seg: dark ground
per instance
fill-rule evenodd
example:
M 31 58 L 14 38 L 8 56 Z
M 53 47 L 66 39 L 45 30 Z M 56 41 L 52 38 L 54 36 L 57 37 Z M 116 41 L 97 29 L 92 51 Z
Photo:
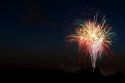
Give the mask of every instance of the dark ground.
M 0 72 L 1 74 L 0 75 L 2 78 L 14 80 L 25 80 L 23 79 L 31 81 L 34 80 L 39 81 L 37 80 L 44 81 L 48 81 L 46 82 L 50 81 L 51 83 L 51 79 L 53 81 L 61 80 L 59 81 L 68 81 L 66 80 L 76 81 L 76 80 L 84 82 L 96 82 L 94 81 L 102 82 L 110 80 L 111 81 L 124 81 L 125 74 L 121 73 L 118 73 L 114 75 L 108 76 L 104 76 L 100 74 L 98 70 L 94 72 L 93 72 L 89 70 L 82 70 L 76 73 L 67 73 L 61 70 L 50 70 L 34 69 L 28 69 L 12 68 L 8 68 L 4 69 L 1 69 Z

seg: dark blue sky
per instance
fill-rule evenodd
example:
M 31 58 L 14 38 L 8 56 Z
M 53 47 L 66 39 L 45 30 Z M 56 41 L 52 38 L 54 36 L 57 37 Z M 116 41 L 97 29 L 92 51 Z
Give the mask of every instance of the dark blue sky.
M 61 0 L 63 1 L 57 0 L 10 0 L 4 0 L 0 2 L 0 47 L 1 49 L 14 50 L 14 52 L 18 50 L 22 50 L 25 52 L 31 52 L 45 56 L 44 54 L 49 53 L 56 54 L 58 54 L 53 56 L 58 56 L 58 57 L 55 58 L 64 58 L 63 53 L 66 55 L 65 53 L 66 45 L 64 41 L 66 35 L 70 33 L 70 29 L 72 32 L 73 28 L 73 23 L 77 20 L 81 20 L 82 14 L 84 15 L 88 13 L 86 11 L 93 9 L 97 9 L 101 11 L 105 15 L 108 22 L 113 28 L 112 28 L 116 33 L 117 34 L 116 39 L 114 43 L 113 49 L 118 56 L 118 54 L 121 56 L 124 55 L 125 47 L 125 27 L 125 8 L 124 1 L 120 2 L 121 1 L 97 0 Z M 63 54 L 59 56 L 58 55 L 61 53 Z M 120 54 L 121 52 L 123 54 L 121 55 Z

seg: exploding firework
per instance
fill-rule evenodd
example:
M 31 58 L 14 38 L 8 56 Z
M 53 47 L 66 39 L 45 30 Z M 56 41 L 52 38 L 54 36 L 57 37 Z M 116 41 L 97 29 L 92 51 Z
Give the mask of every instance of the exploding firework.
M 112 32 L 111 31 L 111 26 L 110 28 L 108 24 L 107 24 L 105 19 L 104 18 L 100 21 L 102 22 L 98 22 L 97 20 L 88 20 L 83 23 L 80 23 L 78 24 L 79 26 L 75 28 L 75 30 L 74 34 L 68 35 L 66 38 L 67 41 L 71 43 L 77 43 L 80 50 L 81 51 L 90 57 L 90 59 L 92 64 L 93 70 L 96 66 L 96 62 L 98 58 L 99 59 L 102 55 L 106 54 L 104 55 L 108 55 L 108 53 L 110 50 L 110 46 L 112 42 L 112 38 L 114 33 Z

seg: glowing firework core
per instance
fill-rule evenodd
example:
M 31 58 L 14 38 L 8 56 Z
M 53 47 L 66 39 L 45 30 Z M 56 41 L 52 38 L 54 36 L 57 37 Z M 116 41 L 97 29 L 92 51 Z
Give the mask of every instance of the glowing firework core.
M 76 42 L 78 45 L 80 49 L 80 51 L 84 52 L 85 54 L 90 56 L 92 64 L 92 67 L 95 68 L 97 58 L 101 57 L 102 53 L 106 53 L 107 55 L 106 50 L 107 49 L 109 49 L 109 45 L 111 44 L 111 37 L 112 33 L 110 31 L 111 27 L 110 27 L 104 23 L 107 21 L 103 20 L 102 19 L 102 23 L 100 23 L 100 24 L 95 21 L 90 21 L 90 20 L 84 23 L 85 24 L 80 24 L 80 27 L 78 27 L 75 29 L 75 33 L 66 37 L 69 39 L 66 41 L 72 42 Z

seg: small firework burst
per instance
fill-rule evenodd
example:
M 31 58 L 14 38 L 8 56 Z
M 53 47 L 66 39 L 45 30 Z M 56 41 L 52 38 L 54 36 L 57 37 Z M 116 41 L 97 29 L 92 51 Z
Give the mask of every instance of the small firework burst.
M 99 59 L 102 55 L 103 54 L 109 55 L 108 54 L 109 50 L 110 52 L 109 46 L 110 46 L 112 42 L 112 38 L 114 33 L 112 32 L 111 31 L 111 27 L 108 27 L 110 26 L 106 24 L 106 20 L 103 18 L 101 22 L 97 22 L 97 20 L 88 20 L 83 23 L 79 23 L 79 27 L 77 27 L 75 28 L 75 32 L 73 34 L 69 35 L 66 37 L 66 41 L 70 42 L 71 43 L 75 42 L 76 43 L 77 43 L 80 50 L 81 51 L 90 57 L 93 69 L 94 68 L 96 67 L 96 63 L 97 59 Z

